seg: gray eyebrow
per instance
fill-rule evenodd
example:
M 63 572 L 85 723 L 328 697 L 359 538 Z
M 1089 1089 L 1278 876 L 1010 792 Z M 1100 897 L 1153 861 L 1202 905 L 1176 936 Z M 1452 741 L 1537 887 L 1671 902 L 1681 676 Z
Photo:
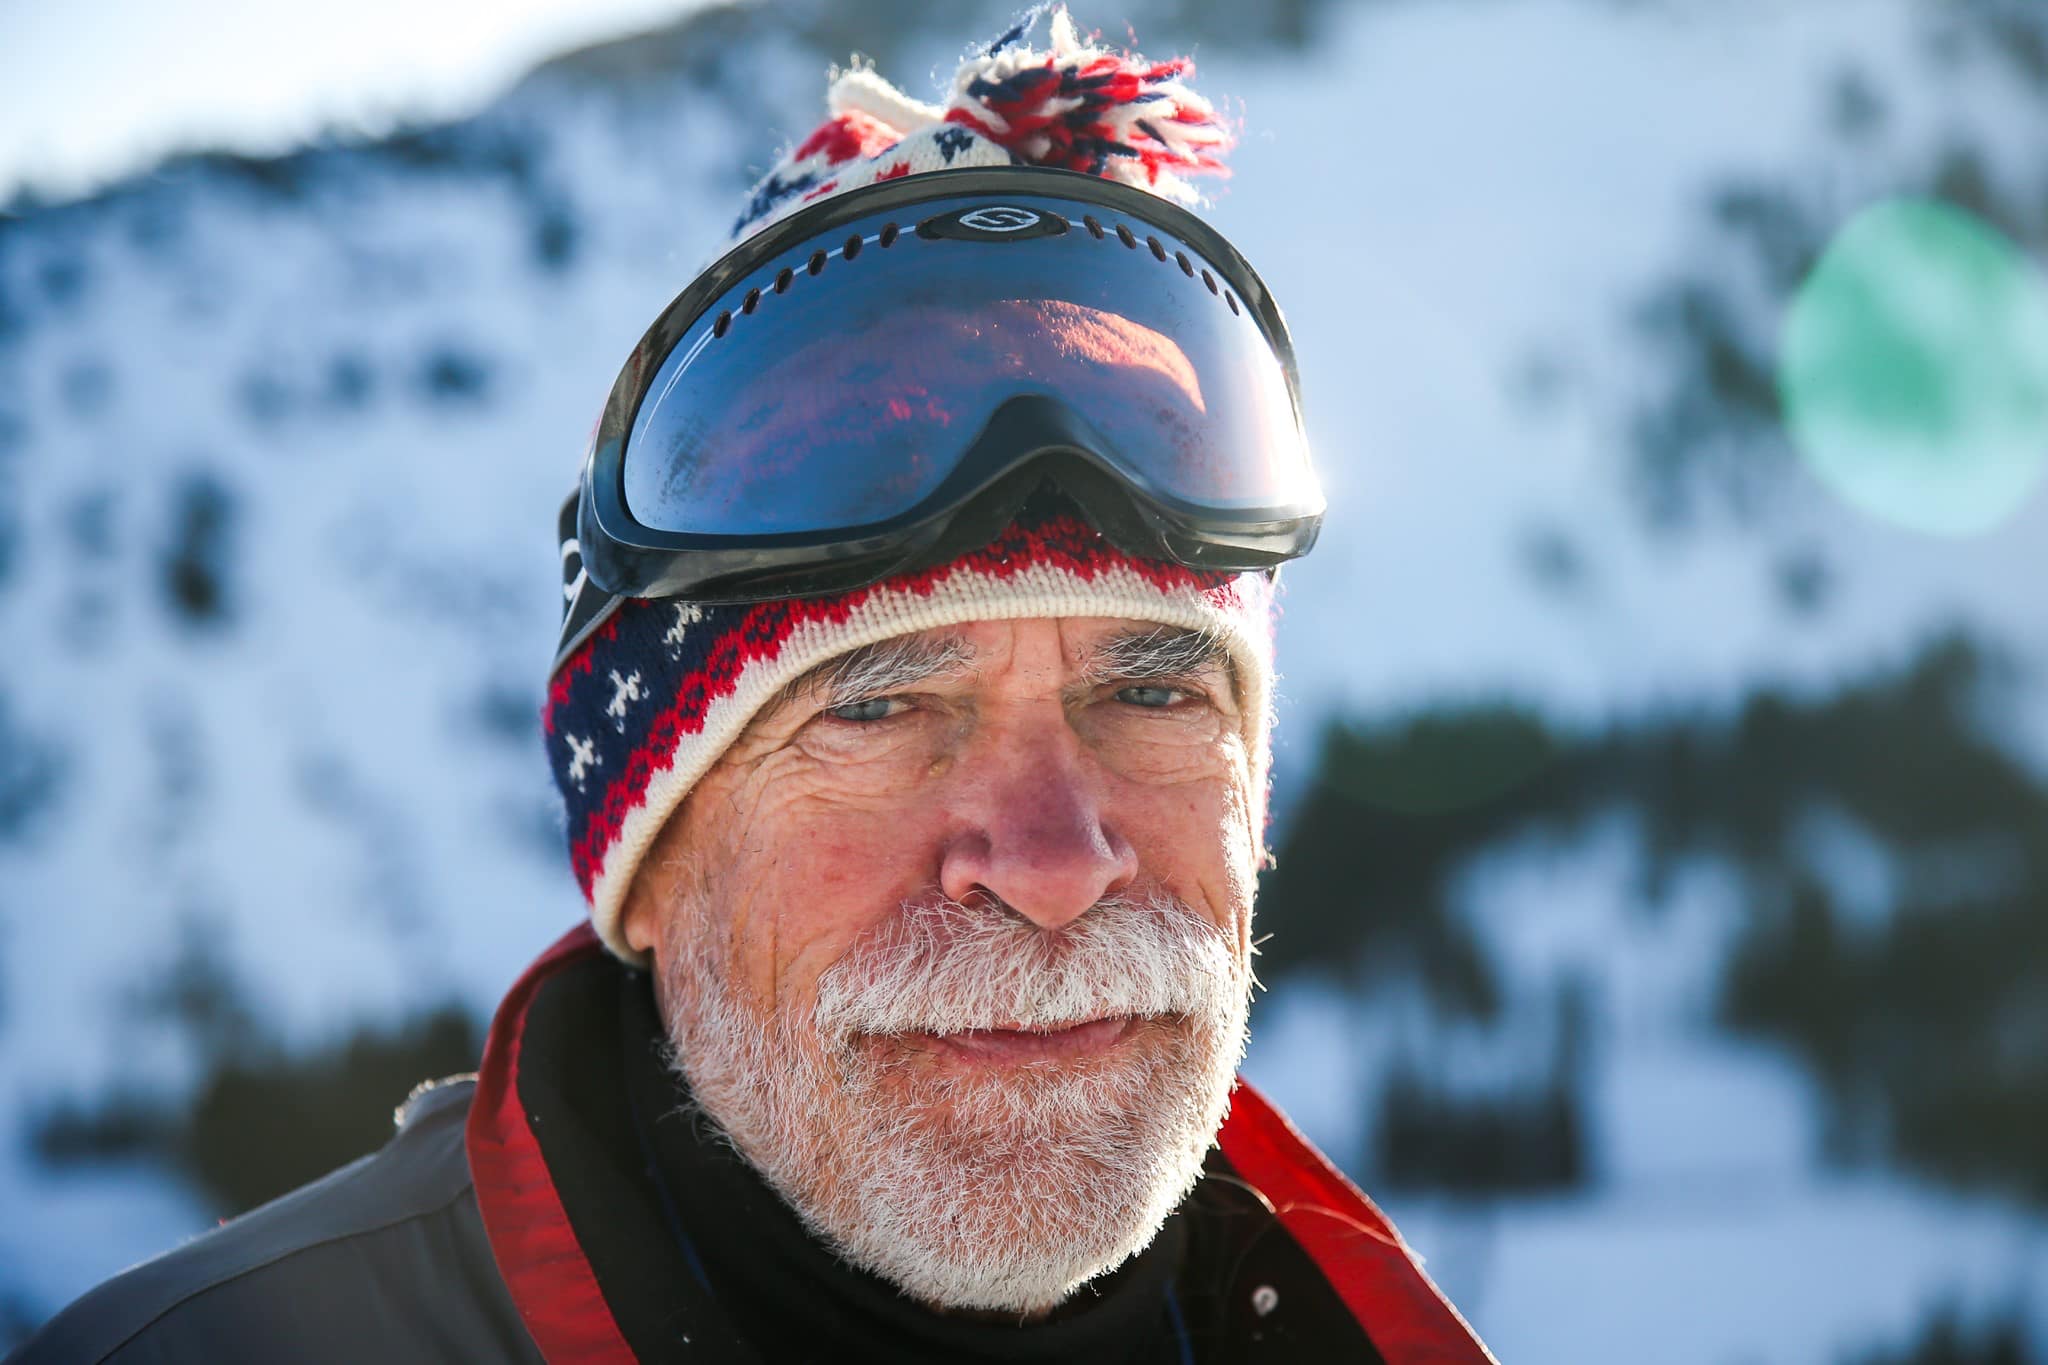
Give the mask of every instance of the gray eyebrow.
M 1110 681 L 1131 682 L 1155 679 L 1192 679 L 1219 666 L 1229 673 L 1235 686 L 1235 668 L 1225 644 L 1215 633 L 1191 628 L 1162 626 L 1135 628 L 1116 634 L 1098 644 L 1084 663 L 1081 673 L 1082 686 L 1096 686 Z
M 901 636 L 858 647 L 815 666 L 786 686 L 776 703 L 816 691 L 827 709 L 899 692 L 957 672 L 971 661 L 974 650 L 966 640 L 957 636 Z

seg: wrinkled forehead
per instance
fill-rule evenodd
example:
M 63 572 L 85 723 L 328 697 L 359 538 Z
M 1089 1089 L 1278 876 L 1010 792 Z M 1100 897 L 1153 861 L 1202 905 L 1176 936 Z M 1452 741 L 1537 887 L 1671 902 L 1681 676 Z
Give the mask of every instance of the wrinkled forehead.
M 879 695 L 937 681 L 958 681 L 1005 672 L 1019 663 L 1019 628 L 1043 632 L 1047 624 L 1058 630 L 1057 681 L 1061 686 L 1154 678 L 1196 678 L 1206 674 L 1224 674 L 1235 684 L 1235 668 L 1223 639 L 1211 632 L 1180 626 L 1116 617 L 1060 617 L 1033 623 L 1008 621 L 977 622 L 939 627 L 866 644 L 826 660 L 795 679 L 784 691 L 785 698 L 826 694 L 842 699 Z M 1026 646 L 1041 667 L 1053 658 L 1045 640 Z

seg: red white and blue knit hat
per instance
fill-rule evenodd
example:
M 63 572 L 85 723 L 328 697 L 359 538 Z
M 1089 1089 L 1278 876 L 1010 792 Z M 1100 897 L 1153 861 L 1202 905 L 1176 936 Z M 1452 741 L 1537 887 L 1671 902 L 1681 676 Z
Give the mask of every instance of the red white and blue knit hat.
M 978 620 L 1079 616 L 1128 618 L 1209 632 L 1226 646 L 1236 666 L 1256 793 L 1265 793 L 1272 667 L 1272 592 L 1264 575 L 1204 572 L 1124 553 L 1078 517 L 1055 508 L 1029 511 L 990 545 L 944 564 L 832 597 L 712 606 L 674 599 L 625 601 L 555 672 L 544 711 L 545 746 L 566 806 L 571 861 L 601 939 L 620 958 L 639 964 L 618 923 L 629 886 L 646 851 L 688 794 L 759 709 L 804 672 L 848 650 L 895 636 Z M 1050 10 L 1049 51 L 1035 51 L 1026 41 L 1041 9 L 962 66 L 944 105 L 918 103 L 864 68 L 840 74 L 829 89 L 831 116 L 760 182 L 733 230 L 736 243 L 810 202 L 879 181 L 943 168 L 1037 164 L 1095 173 L 1190 203 L 1189 173 L 1218 171 L 1230 135 L 1209 104 L 1181 82 L 1193 67 L 1184 59 L 1155 63 L 1081 40 L 1063 8 Z

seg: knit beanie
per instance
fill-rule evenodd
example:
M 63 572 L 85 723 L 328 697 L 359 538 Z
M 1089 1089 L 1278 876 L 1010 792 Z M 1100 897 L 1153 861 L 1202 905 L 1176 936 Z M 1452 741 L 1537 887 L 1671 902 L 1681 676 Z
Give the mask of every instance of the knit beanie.
M 543 716 L 546 750 L 566 807 L 570 860 L 601 940 L 620 959 L 645 965 L 624 939 L 619 919 L 635 872 L 667 821 L 754 715 L 795 678 L 840 654 L 884 639 L 970 621 L 1081 616 L 1124 618 L 1207 632 L 1224 646 L 1235 665 L 1256 802 L 1265 800 L 1272 668 L 1272 585 L 1265 575 L 1206 572 L 1123 552 L 1063 503 L 1035 499 L 993 543 L 948 562 L 837 595 L 749 604 L 706 604 L 674 599 L 624 601 L 557 667 Z M 961 67 L 942 106 L 915 101 L 866 68 L 838 74 L 829 89 L 830 116 L 758 183 L 732 231 L 734 245 L 808 203 L 875 182 L 939 169 L 1030 164 L 1090 172 L 1191 204 L 1187 173 L 1216 171 L 1230 135 L 1209 104 L 1181 82 L 1193 67 L 1184 59 L 1155 63 L 1082 40 L 1062 7 L 1050 10 L 1049 50 L 1033 50 L 1027 37 L 1048 11 L 1038 9 Z

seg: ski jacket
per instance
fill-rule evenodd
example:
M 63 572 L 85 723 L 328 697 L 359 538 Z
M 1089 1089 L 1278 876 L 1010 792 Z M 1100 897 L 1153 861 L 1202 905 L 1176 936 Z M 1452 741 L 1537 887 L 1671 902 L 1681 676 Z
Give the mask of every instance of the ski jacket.
M 12 1358 L 19 1365 L 175 1365 L 270 1359 L 316 1362 L 629 1362 L 637 1359 L 735 1365 L 784 1359 L 756 1351 L 716 1293 L 666 1260 L 657 1198 L 643 1196 L 649 1155 L 625 1145 L 603 1115 L 626 1108 L 615 1071 L 592 1062 L 589 1017 L 631 977 L 582 926 L 551 947 L 514 986 L 497 1012 L 478 1075 L 423 1086 L 399 1109 L 396 1133 L 382 1150 L 100 1285 L 52 1320 Z M 1203 1182 L 1234 1202 L 1219 1263 L 1231 1267 L 1176 1353 L 1195 1362 L 1384 1362 L 1388 1365 L 1480 1365 L 1493 1359 L 1434 1287 L 1384 1216 L 1249 1085 L 1240 1084 Z M 819 1360 L 848 1359 L 821 1341 Z

